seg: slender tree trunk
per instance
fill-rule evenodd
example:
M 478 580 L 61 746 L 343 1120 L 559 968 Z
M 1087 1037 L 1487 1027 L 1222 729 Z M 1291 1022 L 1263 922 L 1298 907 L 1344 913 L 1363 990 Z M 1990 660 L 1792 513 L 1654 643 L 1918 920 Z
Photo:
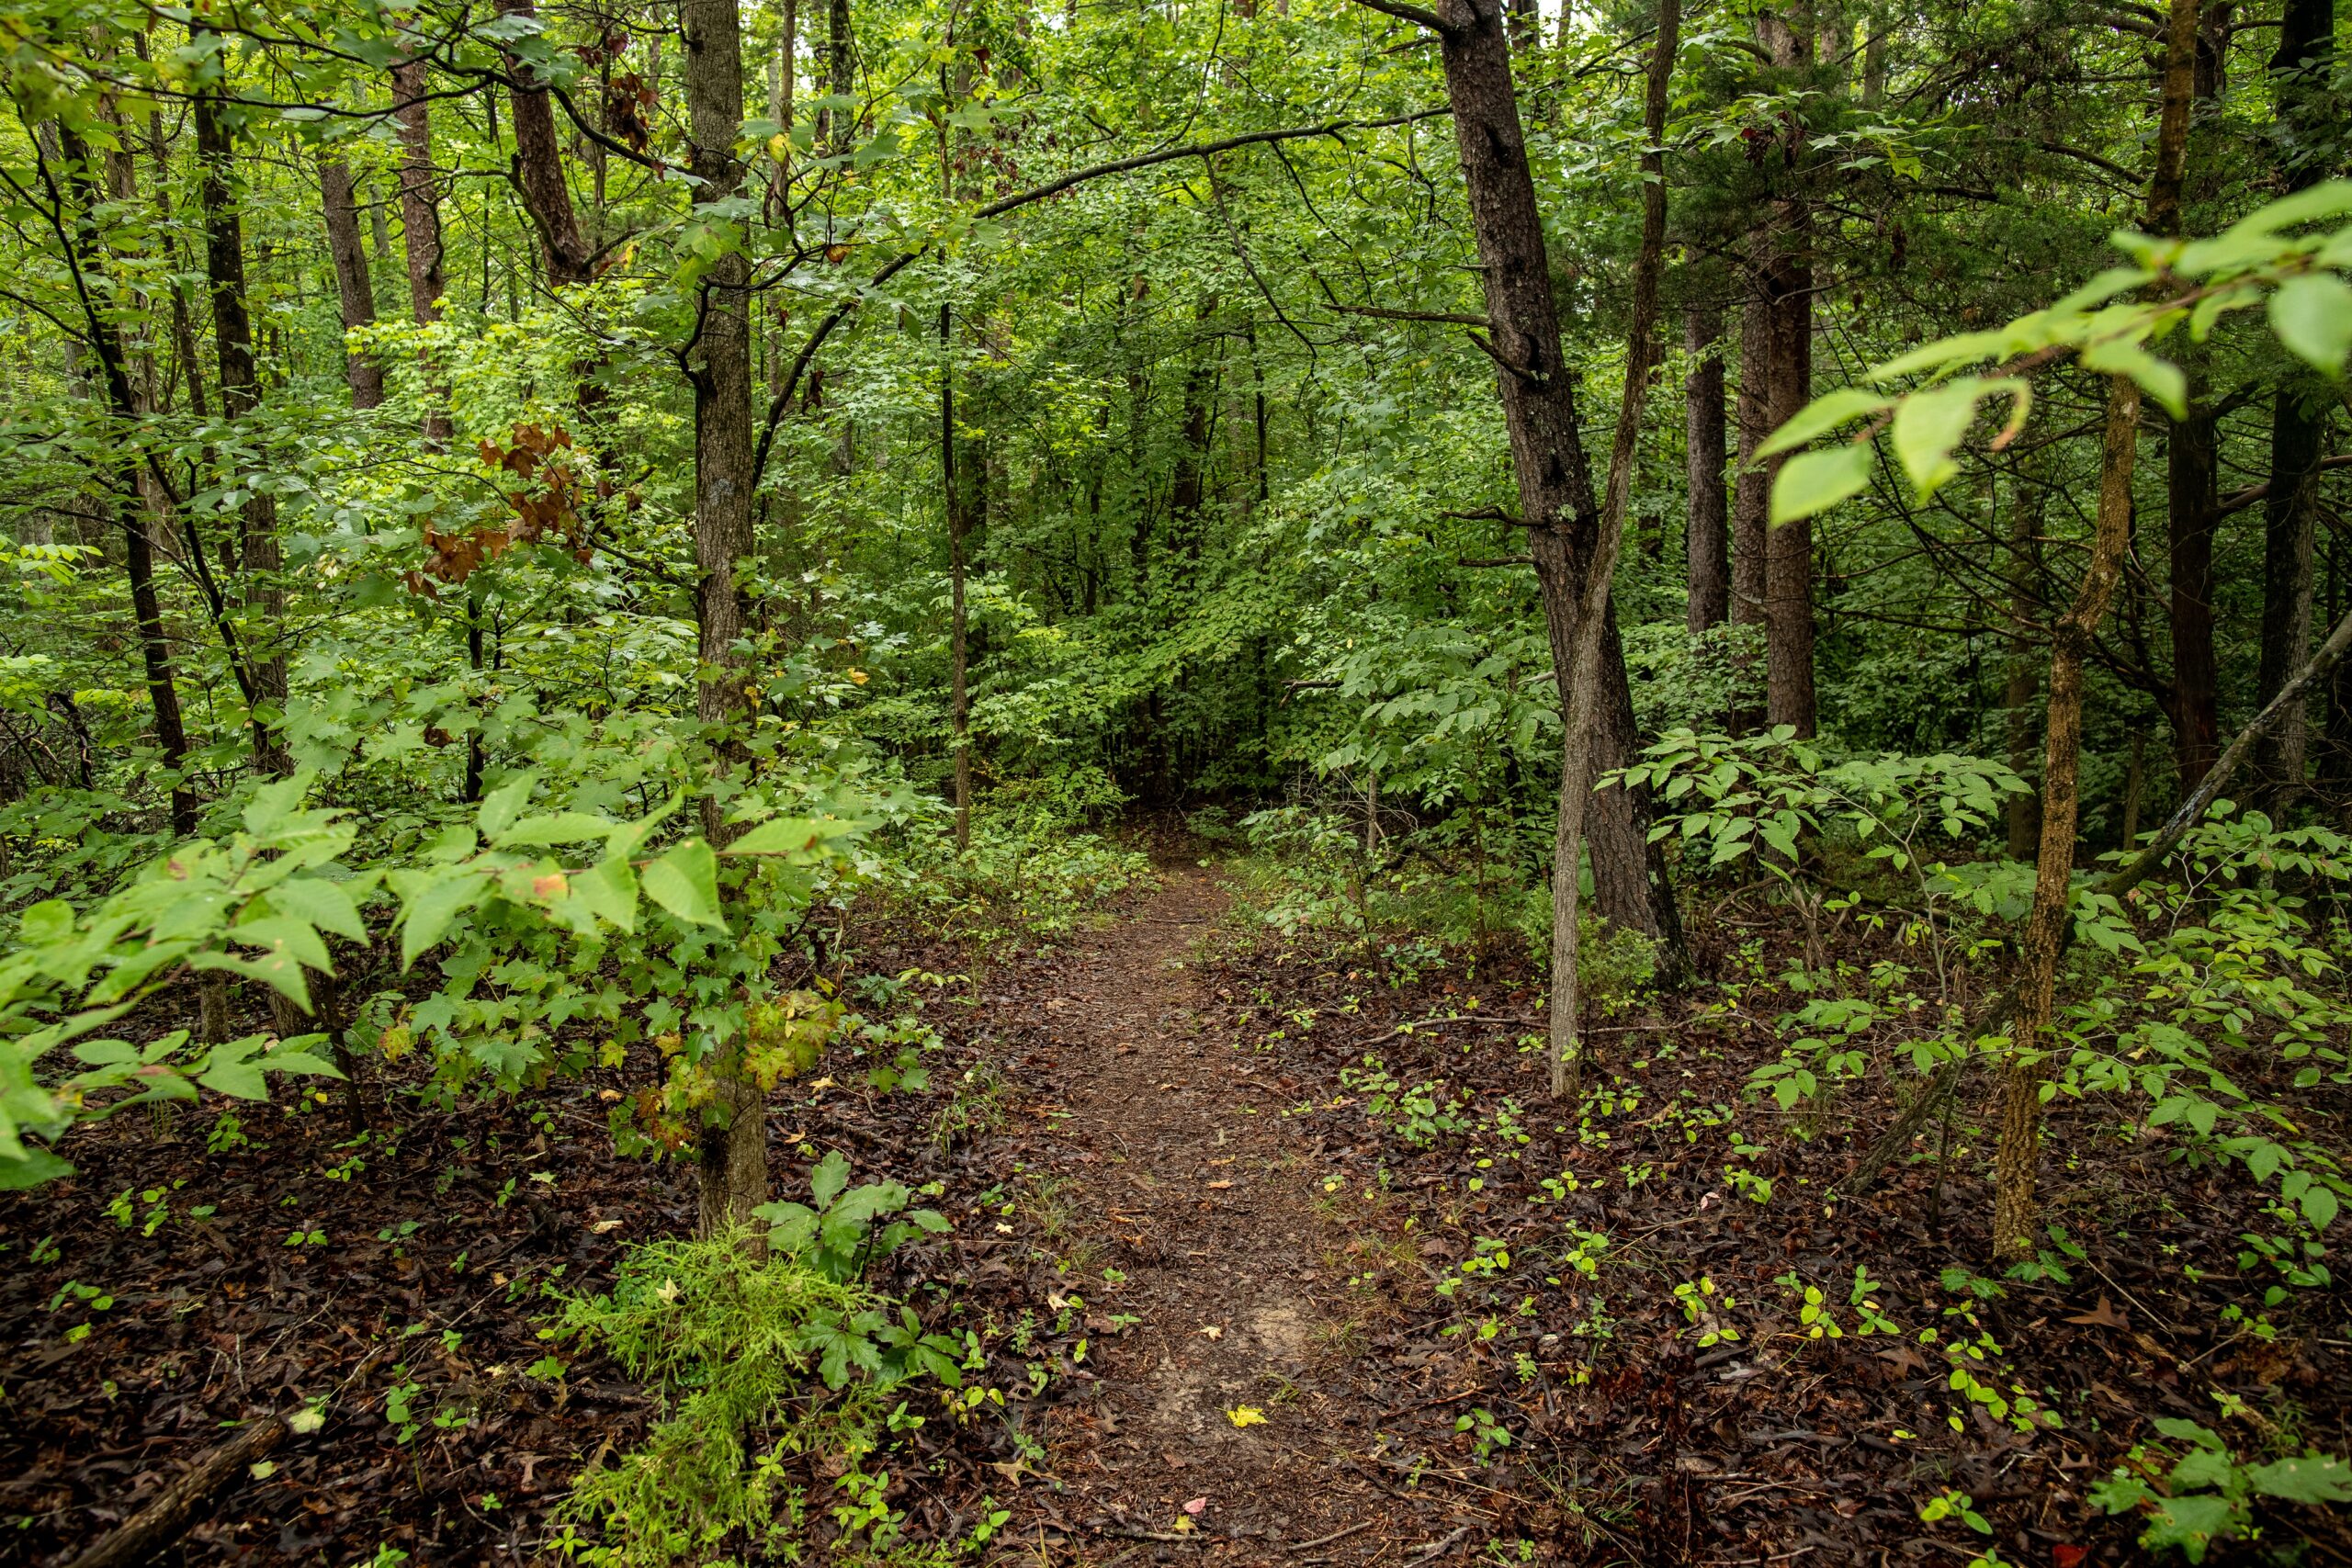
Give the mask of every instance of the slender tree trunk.
M 1774 727 L 1787 726 L 1802 738 L 1816 731 L 1812 583 L 1812 523 L 1804 518 L 1771 528 L 1766 543 L 1767 719 Z M 1812 274 L 1809 257 L 1811 222 L 1808 200 L 1801 193 L 1775 199 L 1760 269 L 1769 307 L 1770 364 L 1766 391 L 1768 426 L 1777 429 L 1810 401 L 1812 378 Z M 1758 17 L 1758 32 L 1776 66 L 1793 71 L 1813 64 L 1815 45 L 1810 29 L 1787 17 L 1769 13 Z M 1794 179 L 1794 166 L 1803 155 L 1802 141 L 1793 141 L 1782 151 Z M 1784 458 L 1768 465 L 1768 482 Z
M 2217 461 L 2213 420 L 2202 404 L 2207 382 L 2200 366 L 2188 366 L 2191 410 L 2187 419 L 2169 422 L 2170 437 L 2166 455 L 2167 537 L 2170 573 L 2169 607 L 2173 657 L 2173 719 L 2180 793 L 2189 794 L 2211 766 L 2220 746 L 2219 679 L 2212 604 L 2214 512 L 2217 505 Z
M 2041 1090 L 2046 1076 L 2045 1036 L 2053 1018 L 2056 964 L 2068 932 L 2079 801 L 2078 782 L 2085 664 L 2094 634 L 2112 595 L 2129 543 L 2140 397 L 2136 387 L 2121 377 L 2111 382 L 2102 456 L 2098 516 L 2091 558 L 2072 606 L 2054 626 L 2045 729 L 2041 823 L 2033 899 L 2021 945 L 2020 969 L 1995 1179 L 1994 1248 L 1996 1258 L 2009 1262 L 2030 1257 L 2041 1114 Z
M 2312 613 L 2315 525 L 2319 509 L 2319 465 L 2324 440 L 2327 410 L 2307 408 L 2290 383 L 2274 393 L 2269 492 L 2265 501 L 2264 590 L 2257 687 L 2258 700 L 2267 703 L 2302 663 L 2310 640 Z M 2297 711 L 2287 716 L 2277 732 L 2264 739 L 2256 760 L 2261 795 L 2275 806 L 2284 804 L 2305 786 L 2308 716 Z
M 826 87 L 829 95 L 854 99 L 855 47 L 851 0 L 830 0 L 828 17 Z M 832 152 L 842 151 L 854 142 L 857 132 L 857 117 L 854 108 L 827 108 L 820 112 L 818 144 Z
M 222 412 L 230 420 L 243 420 L 256 409 L 261 400 L 248 310 L 241 220 L 236 201 L 232 147 L 217 92 L 196 94 L 194 107 L 199 170 L 199 197 L 206 233 L 206 273 L 214 328 Z M 240 581 L 252 693 L 255 764 L 267 773 L 285 773 L 292 764 L 269 727 L 282 714 L 288 693 L 286 660 L 272 646 L 284 625 L 285 597 L 274 495 L 249 484 L 240 542 Z
M 330 255 L 337 287 L 342 322 L 346 333 L 373 325 L 375 319 L 373 288 L 368 259 L 362 247 L 357 212 L 349 166 L 337 152 L 321 151 L 319 164 L 324 220 Z M 366 411 L 379 407 L 383 394 L 383 369 L 371 351 L 345 349 L 345 374 L 355 410 Z
M 1734 626 L 1756 627 L 1767 634 L 1770 470 L 1755 454 L 1770 433 L 1768 390 L 1772 340 L 1770 307 L 1760 279 L 1751 273 L 1742 307 L 1739 377 L 1735 405 L 1738 457 L 1734 484 L 1729 619 Z M 1751 660 L 1743 659 L 1742 698 L 1730 716 L 1735 733 L 1749 731 L 1761 723 L 1764 715 L 1748 695 L 1757 686 Z
M 716 259 L 703 279 L 699 332 L 687 355 L 695 420 L 695 512 L 694 524 L 699 662 L 715 675 L 698 688 L 697 717 L 722 735 L 715 767 L 727 770 L 745 764 L 742 742 L 723 733 L 744 720 L 742 657 L 735 648 L 750 622 L 736 564 L 752 554 L 753 454 L 748 259 L 739 247 Z M 679 0 L 678 16 L 684 40 L 691 172 L 703 182 L 701 200 L 724 201 L 741 194 L 745 173 L 733 150 L 743 117 L 743 61 L 737 0 Z M 747 1224 L 767 1193 L 765 1100 L 756 1082 L 743 1070 L 739 1040 L 728 1042 L 714 1067 L 725 1109 L 723 1124 L 705 1130 L 700 1151 L 699 1225 L 706 1235 Z M 730 837 L 716 791 L 700 802 L 705 837 L 717 846 Z
M 1725 622 L 1729 613 L 1730 565 L 1724 470 L 1726 462 L 1725 383 L 1720 340 L 1722 326 L 1720 311 L 1694 307 L 1685 314 L 1685 336 L 1690 368 L 1686 387 L 1687 516 L 1686 550 L 1689 594 L 1685 628 L 1694 637 Z
M 2264 592 L 2258 680 L 2258 698 L 2267 704 L 2301 663 L 2310 639 L 2313 591 L 2313 547 L 2319 500 L 2317 464 L 2324 448 L 2328 403 L 2301 395 L 2298 378 L 2283 379 L 2273 394 L 2269 494 L 2265 502 Z M 2270 62 L 2280 141 L 2291 147 L 2306 147 L 2324 125 L 2326 69 L 2333 56 L 2335 0 L 2285 0 L 2279 44 Z M 2266 738 L 2256 758 L 2261 793 L 2276 806 L 2304 788 L 2308 716 L 2298 710 L 2286 716 L 2277 734 Z M 2284 182 L 2290 190 L 2306 189 L 2325 172 L 2324 164 L 2306 152 L 2287 161 Z
M 175 775 L 169 792 L 169 820 L 176 837 L 191 837 L 197 827 L 196 798 L 184 775 L 188 748 L 172 655 L 155 581 L 151 511 L 159 493 L 149 466 L 138 453 L 138 432 L 153 408 L 133 379 L 119 327 L 92 312 L 86 325 L 98 361 L 106 399 L 121 434 L 117 449 L 124 455 L 116 482 L 118 520 L 125 540 L 125 565 L 155 736 L 164 763 Z M 90 152 L 78 137 L 67 130 L 59 142 L 74 169 L 68 183 L 82 197 L 85 215 L 74 226 L 82 254 L 68 257 L 69 263 L 96 272 L 106 255 L 86 216 L 96 192 L 90 175 Z M 124 151 L 107 159 L 110 197 L 125 205 L 136 199 L 135 178 L 125 137 Z
M 2033 775 L 2034 704 L 2040 682 L 2032 659 L 2032 644 L 2025 630 L 2031 615 L 2037 506 L 2027 505 L 2022 488 L 2012 499 L 2008 557 L 2010 592 L 2004 728 L 2008 764 L 2021 777 L 2030 781 Z M 2036 856 L 2041 835 L 2039 792 L 2030 791 L 2008 796 L 2006 808 L 2007 847 L 2009 858 L 2021 861 Z
M 942 359 L 941 422 L 940 443 L 944 503 L 949 545 L 951 601 L 950 660 L 952 739 L 956 843 L 959 851 L 969 847 L 970 790 L 967 679 L 968 637 L 966 591 L 966 550 L 969 509 L 957 462 L 950 306 L 941 304 L 938 327 Z
M 2074 603 L 2053 629 L 2045 735 L 2043 811 L 2034 897 L 2021 946 L 2020 969 L 1996 1160 L 1993 1246 L 1996 1258 L 2007 1262 L 2031 1257 L 2048 1032 L 2053 1018 L 2056 963 L 2071 932 L 2071 883 L 2076 835 L 2084 665 L 2130 546 L 2140 394 L 2130 379 L 2119 376 L 2110 381 L 2093 551 Z M 2155 167 L 2148 193 L 2149 229 L 2158 234 L 2177 231 L 2198 31 L 2198 0 L 2174 0 L 2169 14 Z
M 398 175 L 413 321 L 422 327 L 438 322 L 447 286 L 443 269 L 444 252 L 432 155 L 428 68 L 423 60 L 404 57 L 392 70 L 396 123 L 402 153 Z M 428 409 L 423 423 L 424 436 L 430 450 L 445 448 L 455 433 L 436 369 L 427 363 Z

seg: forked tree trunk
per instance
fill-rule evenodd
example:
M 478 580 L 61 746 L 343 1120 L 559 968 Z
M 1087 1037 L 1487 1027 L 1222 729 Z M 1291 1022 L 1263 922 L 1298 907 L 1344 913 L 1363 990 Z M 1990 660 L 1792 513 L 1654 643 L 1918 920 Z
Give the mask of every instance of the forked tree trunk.
M 735 650 L 749 621 L 735 563 L 752 554 L 753 445 L 748 259 L 739 247 L 715 260 L 703 280 L 698 337 L 687 352 L 695 420 L 695 512 L 694 525 L 699 662 L 716 675 L 698 686 L 697 717 L 720 732 L 744 720 L 742 656 Z M 740 20 L 735 0 L 680 0 L 678 15 L 684 43 L 691 171 L 702 183 L 700 200 L 720 202 L 740 195 L 745 173 L 733 150 L 743 117 L 743 68 Z M 767 1193 L 765 1099 L 755 1081 L 743 1071 L 739 1040 L 727 1043 L 711 1066 L 719 1087 L 721 1123 L 705 1129 L 699 1153 L 699 1226 L 705 1235 L 748 1224 Z M 700 801 L 703 833 L 716 846 L 731 837 L 716 792 Z M 719 740 L 715 767 L 741 767 L 746 761 L 741 739 Z
M 322 150 L 318 159 L 325 232 L 338 294 L 342 324 L 347 333 L 372 325 L 376 318 L 371 275 L 362 242 L 350 168 L 339 153 Z M 383 370 L 372 352 L 345 348 L 345 371 L 354 410 L 366 411 L 379 407 L 383 394 Z

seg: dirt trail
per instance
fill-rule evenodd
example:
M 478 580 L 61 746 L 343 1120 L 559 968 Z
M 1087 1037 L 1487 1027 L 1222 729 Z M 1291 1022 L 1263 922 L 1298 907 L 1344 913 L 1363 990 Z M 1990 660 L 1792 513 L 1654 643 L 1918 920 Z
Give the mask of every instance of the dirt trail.
M 1428 1563 L 1453 1557 L 1446 1536 L 1374 1482 L 1358 1459 L 1372 1446 L 1381 1412 L 1362 1394 L 1326 1326 L 1338 1320 L 1344 1273 L 1325 1261 L 1343 1239 L 1317 1209 L 1316 1145 L 1286 1134 L 1277 1086 L 1256 1076 L 1250 1055 L 1201 1023 L 1198 983 L 1185 965 L 1226 901 L 1210 874 L 1176 864 L 1151 902 L 1111 929 L 1079 939 L 1060 963 L 1049 1028 L 1066 1117 L 1060 1123 L 1072 1231 L 1090 1249 L 1091 1316 L 1130 1313 L 1142 1320 L 1125 1336 L 1098 1348 L 1096 1397 L 1064 1412 L 1049 1433 L 1050 1472 L 1069 1489 L 1059 1497 L 1032 1492 L 1087 1564 L 1169 1561 Z M 1114 1290 L 1101 1289 L 1104 1266 L 1125 1275 Z

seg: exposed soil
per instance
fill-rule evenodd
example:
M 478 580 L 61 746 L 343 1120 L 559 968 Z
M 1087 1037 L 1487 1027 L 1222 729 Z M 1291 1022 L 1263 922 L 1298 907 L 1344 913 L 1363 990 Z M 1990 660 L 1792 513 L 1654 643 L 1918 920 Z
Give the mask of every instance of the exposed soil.
M 1053 1474 L 1068 1491 L 1029 1495 L 1035 1512 L 1066 1535 L 1145 1541 L 1135 1551 L 1170 1558 L 1188 1537 L 1206 1540 L 1218 1559 L 1367 1562 L 1444 1541 L 1352 1469 L 1381 1414 L 1353 1381 L 1328 1333 L 1340 1286 L 1328 1259 L 1342 1239 L 1325 1217 L 1311 1174 L 1319 1147 L 1269 1113 L 1279 1093 L 1204 1021 L 1196 955 L 1226 900 L 1205 873 L 1170 866 L 1163 891 L 1134 917 L 1077 944 L 1054 969 L 1046 1028 L 1065 1111 L 1054 1156 L 1068 1174 L 1058 1196 L 1075 1212 L 1074 1234 L 1108 1273 L 1097 1306 L 1141 1319 L 1102 1359 L 1094 1399 L 1059 1410 L 1048 1429 Z M 1096 1551 L 1085 1561 L 1114 1561 L 1127 1553 Z
M 1537 977 L 1510 954 L 1384 957 L 1335 939 L 1237 941 L 1216 876 L 1171 855 L 1159 892 L 1055 948 L 979 961 L 937 941 L 884 928 L 859 932 L 861 974 L 907 975 L 943 1039 L 923 1090 L 872 1093 L 845 1051 L 772 1106 L 777 1192 L 800 1196 L 816 1156 L 840 1147 L 865 1179 L 932 1185 L 956 1232 L 894 1258 L 884 1280 L 935 1328 L 976 1337 L 1002 1415 L 929 1422 L 893 1453 L 891 1499 L 916 1541 L 963 1537 L 989 1497 L 1013 1515 L 983 1556 L 1043 1568 L 1145 1564 L 1965 1562 L 1984 1539 L 1918 1511 L 1946 1490 L 1969 1495 L 2007 1562 L 2067 1567 L 2139 1560 L 2136 1520 L 2098 1517 L 2086 1494 L 2167 1415 L 2203 1422 L 2254 1456 L 2352 1446 L 2352 1341 L 2340 1285 L 2263 1297 L 2276 1272 L 2241 1258 L 2239 1236 L 2268 1228 L 2258 1194 L 2086 1107 L 2055 1111 L 2047 1206 L 2082 1254 L 1981 1301 L 1944 1271 L 1983 1258 L 1983 1102 L 1964 1097 L 1946 1131 L 1868 1201 L 1828 1205 L 1822 1195 L 1892 1110 L 1893 1083 L 1862 1085 L 1812 1126 L 1743 1095 L 1786 1001 L 1760 981 L 1731 1005 L 1713 987 L 1600 1021 L 1600 1093 L 1571 1119 L 1542 1099 Z M 392 1545 L 421 1564 L 540 1561 L 572 1474 L 635 1442 L 653 1411 L 646 1396 L 594 1356 L 535 1377 L 551 1292 L 600 1288 L 625 1245 L 691 1225 L 688 1173 L 613 1154 L 605 1111 L 655 1069 L 639 1059 L 538 1093 L 429 1111 L 401 1095 L 365 1143 L 325 1104 L 241 1108 L 247 1145 L 217 1138 L 218 1103 L 175 1119 L 121 1118 L 77 1135 L 72 1181 L 0 1199 L 0 1561 L 56 1564 L 188 1467 L 229 1424 L 330 1395 L 325 1422 L 225 1489 L 163 1562 L 347 1566 Z M 2021 1426 L 1957 1394 L 1923 1328 L 1951 1334 L 1971 1311 L 2002 1348 L 1983 1371 L 2064 1422 Z M 2344 1513 L 2267 1508 L 2262 1545 L 2207 1560 L 2352 1562 Z M 1675 1290 L 1704 1279 L 1737 1337 L 1708 1345 Z M 1429 1126 L 1375 1108 L 1409 1085 L 1430 1086 Z M 1810 1284 L 1843 1329 L 1816 1338 L 1801 1315 Z

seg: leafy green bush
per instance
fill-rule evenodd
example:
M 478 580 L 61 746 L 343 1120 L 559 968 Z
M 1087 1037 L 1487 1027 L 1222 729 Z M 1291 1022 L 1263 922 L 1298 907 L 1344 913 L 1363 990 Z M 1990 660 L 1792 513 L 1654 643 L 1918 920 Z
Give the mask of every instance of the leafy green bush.
M 879 1550 L 895 1540 L 896 1517 L 877 1503 L 887 1481 L 865 1469 L 886 1432 L 920 1420 L 885 1407 L 887 1391 L 921 1376 L 960 1386 L 959 1346 L 860 1282 L 865 1267 L 921 1230 L 945 1229 L 945 1221 L 921 1213 L 876 1230 L 874 1220 L 906 1208 L 908 1191 L 894 1182 L 847 1188 L 847 1163 L 835 1152 L 813 1172 L 815 1205 L 770 1205 L 777 1223 L 763 1256 L 742 1235 L 654 1242 L 631 1250 L 610 1293 L 571 1299 L 548 1337 L 601 1348 L 664 1399 L 668 1410 L 638 1451 L 582 1474 L 560 1513 L 573 1526 L 594 1527 L 602 1543 L 577 1547 L 582 1561 L 622 1568 L 704 1561 L 737 1543 L 763 1558 L 794 1561 L 815 1510 L 805 1479 L 823 1461 L 842 1500 L 831 1507 L 837 1529 Z
M 2188 1446 L 2167 1467 L 2163 1448 L 2137 1444 L 2110 1478 L 2091 1487 L 2088 1500 L 2109 1515 L 2145 1511 L 2150 1518 L 2139 1543 L 2148 1550 L 2177 1549 L 2196 1563 L 2216 1541 L 2230 1539 L 2254 1540 L 2260 1532 L 2252 1520 L 2257 1499 L 2309 1506 L 2352 1503 L 2352 1464 L 2315 1451 L 2256 1465 L 2241 1462 L 2216 1433 L 2194 1421 L 2166 1417 L 2154 1422 L 2160 1434 Z

